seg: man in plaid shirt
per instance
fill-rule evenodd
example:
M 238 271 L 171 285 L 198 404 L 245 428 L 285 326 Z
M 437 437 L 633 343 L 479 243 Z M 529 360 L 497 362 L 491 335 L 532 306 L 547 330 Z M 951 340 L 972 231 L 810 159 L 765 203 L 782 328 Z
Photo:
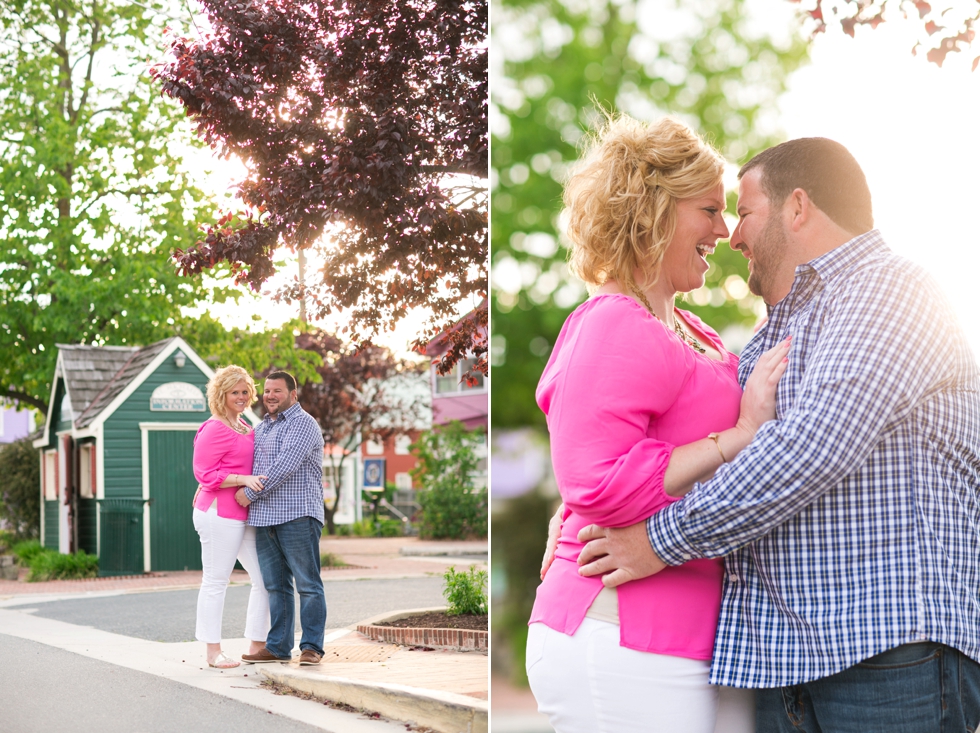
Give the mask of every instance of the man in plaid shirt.
M 301 650 L 299 664 L 318 665 L 322 657 L 326 612 L 325 596 L 320 570 L 319 545 L 324 518 L 322 481 L 323 437 L 317 422 L 297 403 L 297 386 L 293 376 L 283 371 L 274 371 L 265 378 L 263 400 L 267 413 L 255 431 L 253 475 L 266 476 L 261 492 L 243 486 L 235 496 L 243 506 L 249 506 L 248 524 L 256 527 L 256 547 L 264 583 L 269 593 L 271 626 L 264 649 L 255 654 L 243 654 L 243 661 L 253 663 L 290 662 L 294 640 L 294 602 L 293 579 L 300 596 Z
M 823 138 L 788 141 L 757 156 L 740 170 L 739 221 L 730 242 L 749 259 L 750 288 L 769 304 L 769 319 L 743 351 L 738 374 L 742 385 L 762 352 L 791 334 L 790 361 L 777 393 L 777 419 L 762 426 L 751 445 L 682 499 L 640 524 L 618 529 L 586 527 L 578 538 L 590 541 L 579 559 L 583 575 L 603 574 L 606 586 L 649 575 L 692 558 L 729 556 L 711 677 L 714 684 L 757 688 L 757 732 L 934 733 L 976 731 L 980 718 L 980 373 L 954 316 L 935 283 L 918 267 L 890 252 L 873 224 L 870 194 L 861 168 L 843 146 Z

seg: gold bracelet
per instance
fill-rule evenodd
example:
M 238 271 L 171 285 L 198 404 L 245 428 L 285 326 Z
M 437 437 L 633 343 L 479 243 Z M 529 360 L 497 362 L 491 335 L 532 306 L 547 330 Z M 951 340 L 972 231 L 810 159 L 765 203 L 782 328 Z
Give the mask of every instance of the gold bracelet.
M 713 441 L 722 459 L 723 464 L 728 462 L 720 446 L 719 440 L 720 436 L 718 432 L 715 432 L 708 435 L 707 437 Z

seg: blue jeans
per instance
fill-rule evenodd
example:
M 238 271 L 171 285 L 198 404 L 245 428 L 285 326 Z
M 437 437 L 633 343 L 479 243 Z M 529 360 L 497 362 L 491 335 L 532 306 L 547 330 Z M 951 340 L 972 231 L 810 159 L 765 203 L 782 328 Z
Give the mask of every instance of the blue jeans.
M 757 691 L 757 712 L 756 733 L 975 733 L 980 725 L 980 665 L 956 650 L 935 641 L 902 645 L 867 659 L 834 675 L 803 684 Z
M 300 595 L 301 650 L 311 649 L 322 655 L 327 612 L 323 585 L 320 573 L 319 544 L 322 526 L 316 519 L 306 516 L 282 524 L 256 528 L 256 547 L 263 580 L 269 595 L 271 626 L 265 645 L 271 654 L 283 658 L 291 657 L 294 640 L 295 612 L 293 580 Z

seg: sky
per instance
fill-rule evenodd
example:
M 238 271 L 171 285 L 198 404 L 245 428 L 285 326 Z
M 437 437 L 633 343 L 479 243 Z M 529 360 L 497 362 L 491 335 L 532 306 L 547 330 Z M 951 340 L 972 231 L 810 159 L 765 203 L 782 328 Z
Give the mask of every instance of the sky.
M 818 37 L 811 47 L 811 63 L 791 75 L 788 93 L 780 101 L 780 122 L 788 138 L 819 136 L 833 138 L 848 147 L 865 171 L 872 193 L 876 224 L 893 250 L 926 268 L 938 281 L 949 298 L 976 354 L 980 355 L 980 304 L 977 299 L 980 270 L 980 235 L 975 214 L 980 202 L 980 71 L 970 72 L 970 63 L 980 52 L 980 41 L 966 53 L 951 54 L 941 69 L 910 52 L 921 32 L 921 23 L 893 19 L 874 30 L 859 28 L 854 40 L 835 29 Z M 768 3 L 790 5 L 786 0 L 763 0 Z
M 265 283 L 260 293 L 256 294 L 246 289 L 239 300 L 208 304 L 198 308 L 184 309 L 192 315 L 205 310 L 229 328 L 234 327 L 248 329 L 275 328 L 299 316 L 299 303 L 274 302 L 272 294 L 295 279 L 298 273 L 297 256 L 282 247 L 277 258 L 282 263 L 276 274 Z M 199 183 L 202 189 L 216 197 L 221 203 L 222 209 L 241 209 L 231 194 L 236 184 L 245 174 L 245 167 L 236 159 L 219 159 L 203 151 L 189 154 L 200 156 L 197 161 L 200 174 Z M 374 342 L 388 348 L 399 357 L 418 359 L 418 355 L 410 350 L 410 345 L 426 323 L 428 312 L 423 309 L 412 309 L 393 330 L 375 335 Z M 344 313 L 335 313 L 325 319 L 314 321 L 315 325 L 327 331 L 338 331 L 346 319 Z M 312 253 L 307 256 L 306 282 L 313 282 L 317 275 L 318 262 Z M 460 304 L 458 311 L 460 317 L 480 304 L 478 298 Z

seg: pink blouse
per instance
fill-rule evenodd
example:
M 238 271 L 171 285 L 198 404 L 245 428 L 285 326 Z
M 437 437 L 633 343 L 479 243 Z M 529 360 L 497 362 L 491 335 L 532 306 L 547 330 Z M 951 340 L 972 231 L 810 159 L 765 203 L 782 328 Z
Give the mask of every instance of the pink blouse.
M 537 403 L 547 416 L 553 465 L 565 512 L 555 561 L 539 588 L 530 620 L 570 635 L 576 631 L 602 586 L 600 578 L 578 576 L 576 560 L 583 546 L 575 537 L 585 525 L 626 526 L 645 519 L 673 501 L 663 490 L 664 475 L 674 446 L 688 444 L 736 424 L 742 392 L 737 381 L 737 357 L 725 351 L 718 335 L 690 313 L 682 312 L 684 321 L 724 355 L 721 362 L 695 352 L 631 297 L 605 293 L 591 298 L 568 316 L 536 390 Z M 723 560 L 696 560 L 617 587 L 622 647 L 701 660 L 711 659 L 721 596 Z
M 206 512 L 216 499 L 218 516 L 245 521 L 249 511 L 233 499 L 238 487 L 219 488 L 221 484 L 230 474 L 251 475 L 253 464 L 254 433 L 250 431 L 247 435 L 240 434 L 217 419 L 211 418 L 203 423 L 195 436 L 193 465 L 195 477 L 202 487 L 194 507 Z

